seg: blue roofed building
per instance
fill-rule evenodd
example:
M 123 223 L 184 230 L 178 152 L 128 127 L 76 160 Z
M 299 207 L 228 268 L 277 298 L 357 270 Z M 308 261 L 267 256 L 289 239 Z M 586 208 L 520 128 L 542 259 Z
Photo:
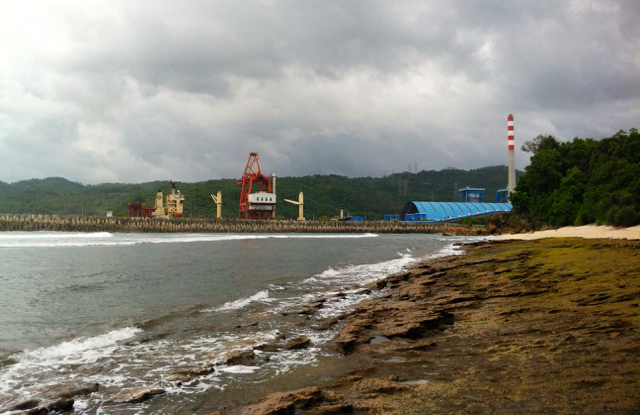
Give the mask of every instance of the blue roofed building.
M 417 202 L 413 201 L 406 204 L 401 212 L 399 220 L 404 221 L 425 221 L 429 222 L 450 221 L 468 217 L 491 215 L 501 213 L 510 212 L 512 208 L 511 203 L 475 203 L 453 202 Z

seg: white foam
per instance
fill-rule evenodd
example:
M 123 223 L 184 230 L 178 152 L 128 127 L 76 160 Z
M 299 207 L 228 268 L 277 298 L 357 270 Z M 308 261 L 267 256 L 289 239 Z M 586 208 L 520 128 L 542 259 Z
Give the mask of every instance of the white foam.
M 84 239 L 97 238 L 105 238 L 113 237 L 112 233 L 104 232 L 52 232 L 2 232 L 0 235 L 0 240 L 11 239 L 75 239 L 80 238 Z
M 317 315 L 322 318 L 337 316 L 352 309 L 354 305 L 368 298 L 380 295 L 380 291 L 369 295 L 360 293 L 362 286 L 403 270 L 409 265 L 417 261 L 410 253 L 398 253 L 399 257 L 392 260 L 369 264 L 355 265 L 348 265 L 337 268 L 330 267 L 321 273 L 302 281 L 301 287 L 316 289 L 330 288 L 340 290 L 344 295 L 328 298 L 321 309 L 317 311 Z M 271 310 L 272 313 L 280 313 L 285 310 L 294 309 L 319 297 L 324 297 L 328 292 L 309 294 L 282 299 L 279 305 Z
M 113 235 L 107 232 L 91 232 L 87 233 L 57 232 L 0 232 L 0 248 L 33 247 L 72 246 L 79 246 L 90 245 L 98 243 L 107 243 L 113 239 Z
M 218 367 L 218 371 L 223 373 L 240 374 L 250 374 L 256 372 L 262 368 L 255 366 L 233 365 L 235 366 L 224 366 Z
M 0 248 L 26 248 L 49 247 L 115 246 L 126 246 L 142 244 L 190 243 L 197 242 L 212 242 L 242 240 L 282 239 L 325 239 L 348 238 L 367 238 L 379 236 L 374 234 L 246 234 L 181 233 L 171 234 L 151 234 L 125 233 L 115 236 L 107 232 L 76 233 L 68 232 L 0 232 Z
M 333 284 L 337 282 L 365 284 L 387 276 L 400 271 L 412 263 L 418 261 L 409 253 L 399 253 L 399 258 L 387 261 L 372 264 L 350 265 L 337 269 L 333 268 L 329 268 L 320 274 L 315 276 L 315 280 Z
M 368 283 L 382 279 L 392 274 L 400 272 L 422 259 L 434 258 L 453 255 L 463 255 L 464 251 L 452 242 L 436 252 L 423 258 L 414 258 L 410 250 L 398 253 L 399 258 L 372 264 L 350 265 L 338 268 L 330 267 L 321 273 L 303 280 L 302 284 L 321 289 L 320 284 L 342 290 L 343 295 L 332 297 L 326 300 L 322 308 L 317 311 L 317 317 L 324 318 L 335 317 L 349 311 L 361 301 L 381 295 L 380 291 L 365 294 L 360 292 L 360 287 Z M 294 298 L 290 298 L 282 301 L 281 305 L 271 311 L 278 313 L 284 310 L 296 308 L 303 304 L 313 301 L 313 299 L 324 295 L 314 294 Z M 455 238 L 456 242 L 462 239 L 466 242 L 471 242 L 488 239 L 485 237 L 465 237 L 461 238 Z M 451 241 L 450 237 L 441 241 Z
M 309 239 L 330 239 L 353 238 L 364 238 L 379 237 L 379 235 L 370 233 L 366 233 L 362 234 L 303 234 L 283 235 L 282 237 L 290 239 L 296 239 L 300 238 Z
M 128 327 L 94 337 L 88 338 L 79 338 L 53 346 L 19 353 L 14 356 L 17 361 L 23 363 L 36 363 L 57 362 L 71 360 L 78 361 L 78 363 L 94 362 L 101 357 L 110 354 L 114 346 L 121 342 L 132 338 L 143 330 L 136 328 Z
M 426 257 L 425 259 L 456 255 L 464 255 L 465 251 L 460 249 L 460 246 L 453 243 L 445 246 L 438 251 L 434 254 Z M 463 237 L 465 242 L 470 243 L 486 240 L 490 240 L 495 238 L 488 236 L 483 236 L 473 237 L 467 236 Z M 449 237 L 448 239 L 438 239 L 441 241 L 452 241 Z
M 90 338 L 80 338 L 48 347 L 41 348 L 31 351 L 27 350 L 12 356 L 16 363 L 4 367 L 0 373 L 0 394 L 19 393 L 23 395 L 29 395 L 44 387 L 59 384 L 78 377 L 74 368 L 79 366 L 91 367 L 95 364 L 101 365 L 120 354 L 130 356 L 121 342 L 132 339 L 142 330 L 136 328 L 128 327 Z M 120 369 L 113 369 L 109 374 L 97 373 L 87 383 L 99 383 L 103 385 L 117 385 L 127 381 L 128 376 L 116 374 Z
M 234 310 L 242 309 L 253 302 L 265 300 L 269 298 L 269 290 L 263 290 L 247 298 L 239 299 L 234 301 L 228 302 L 218 308 L 210 309 L 203 310 L 203 312 L 217 311 Z

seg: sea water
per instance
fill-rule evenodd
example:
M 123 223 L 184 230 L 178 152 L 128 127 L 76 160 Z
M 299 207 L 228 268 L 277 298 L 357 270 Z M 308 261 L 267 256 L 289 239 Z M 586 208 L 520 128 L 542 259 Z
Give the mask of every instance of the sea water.
M 100 389 L 97 393 L 75 397 L 75 414 L 112 414 L 193 413 L 194 402 L 225 398 L 225 393 L 265 382 L 273 384 L 292 368 L 315 364 L 331 351 L 326 346 L 338 330 L 313 330 L 313 321 L 339 316 L 363 300 L 382 295 L 381 291 L 365 292 L 360 287 L 398 271 L 423 258 L 456 253 L 454 244 L 476 240 L 472 237 L 443 237 L 438 235 L 312 234 L 170 234 L 23 232 L 0 232 L 0 411 L 22 401 L 52 397 L 60 390 L 99 383 Z M 188 386 L 166 380 L 168 375 L 184 368 L 201 367 L 232 351 L 249 349 L 283 336 L 290 338 L 304 336 L 312 340 L 309 348 L 268 353 L 258 351 L 259 365 L 218 365 L 214 371 Z M 121 390 L 148 386 L 162 387 L 166 393 L 147 402 L 134 404 L 115 403 L 113 399 Z M 297 317 L 290 312 L 332 291 L 343 292 L 327 301 L 313 316 Z

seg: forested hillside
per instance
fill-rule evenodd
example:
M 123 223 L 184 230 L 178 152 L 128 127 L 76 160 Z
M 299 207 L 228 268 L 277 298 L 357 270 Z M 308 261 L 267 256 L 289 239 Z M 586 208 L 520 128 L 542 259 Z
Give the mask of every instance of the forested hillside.
M 514 212 L 535 224 L 570 225 L 579 225 L 593 223 L 621 226 L 632 226 L 640 223 L 640 135 L 637 129 L 631 129 L 628 133 L 621 131 L 609 138 L 598 140 L 577 138 L 570 142 L 558 142 L 553 136 L 539 136 L 531 142 L 526 143 L 524 149 L 533 153 L 530 165 L 525 168 L 525 173 L 517 183 L 516 192 L 512 197 Z
M 297 200 L 299 191 L 304 192 L 306 219 L 325 217 L 337 216 L 341 207 L 345 208 L 345 214 L 365 216 L 370 220 L 382 219 L 383 215 L 399 213 L 406 201 L 457 201 L 457 189 L 465 186 L 486 188 L 486 201 L 494 201 L 495 191 L 506 187 L 507 175 L 507 166 L 492 166 L 473 170 L 464 170 L 451 168 L 439 171 L 423 171 L 416 173 L 396 173 L 383 178 L 350 178 L 334 175 L 319 175 L 299 177 L 278 177 L 277 182 L 277 214 L 289 218 L 297 218 L 297 206 L 287 203 L 283 199 Z M 96 185 L 84 185 L 57 177 L 53 178 L 27 180 L 9 184 L 0 182 L 0 213 L 68 214 L 104 216 L 107 209 L 119 216 L 125 215 L 131 202 L 144 203 L 148 206 L 153 206 L 157 189 L 161 189 L 166 194 L 172 189 L 168 180 L 138 184 L 107 183 Z M 215 217 L 215 206 L 209 194 L 221 191 L 223 202 L 223 217 L 237 217 L 240 186 L 232 178 L 193 183 L 178 183 L 177 187 L 185 196 L 184 213 L 186 217 Z

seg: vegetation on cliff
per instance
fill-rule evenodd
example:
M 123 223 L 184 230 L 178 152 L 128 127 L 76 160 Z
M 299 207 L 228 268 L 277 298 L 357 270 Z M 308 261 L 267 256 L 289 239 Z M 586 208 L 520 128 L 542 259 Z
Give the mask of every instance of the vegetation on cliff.
M 640 223 L 640 135 L 637 129 L 631 129 L 628 134 L 622 130 L 611 137 L 600 140 L 575 138 L 572 142 L 558 142 L 553 136 L 538 136 L 533 141 L 525 143 L 523 150 L 533 152 L 529 165 L 525 169 L 525 174 L 518 180 L 515 194 L 511 198 L 515 213 L 536 225 L 545 224 L 559 226 L 588 224 L 593 223 L 620 226 L 633 226 Z

